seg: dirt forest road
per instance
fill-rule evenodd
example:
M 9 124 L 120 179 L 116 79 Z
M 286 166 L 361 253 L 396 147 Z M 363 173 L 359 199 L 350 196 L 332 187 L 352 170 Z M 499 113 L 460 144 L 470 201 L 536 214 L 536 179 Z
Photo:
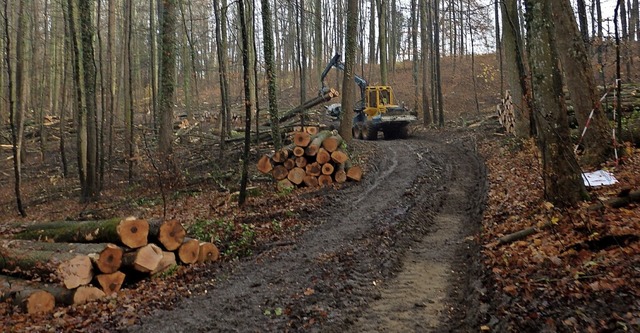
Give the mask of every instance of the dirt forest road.
M 478 251 L 471 237 L 480 226 L 487 188 L 484 165 L 475 152 L 475 139 L 471 136 L 448 132 L 415 133 L 409 140 L 356 142 L 356 148 L 370 152 L 368 173 L 362 182 L 351 184 L 339 190 L 329 190 L 317 195 L 326 196 L 326 205 L 319 211 L 313 211 L 303 218 L 313 220 L 312 226 L 292 242 L 271 247 L 216 274 L 214 284 L 206 293 L 183 300 L 172 310 L 160 310 L 143 319 L 140 325 L 128 328 L 129 332 L 279 332 L 290 331 L 319 332 L 461 332 L 478 330 L 479 294 L 473 267 Z

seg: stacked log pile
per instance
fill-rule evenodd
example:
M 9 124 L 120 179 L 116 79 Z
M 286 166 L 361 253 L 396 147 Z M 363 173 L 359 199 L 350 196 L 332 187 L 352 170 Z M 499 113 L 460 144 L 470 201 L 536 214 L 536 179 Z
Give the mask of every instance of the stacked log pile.
M 362 170 L 360 166 L 354 165 L 343 147 L 343 140 L 339 135 L 329 131 L 318 131 L 313 126 L 304 130 L 293 132 L 291 144 L 271 154 L 262 156 L 257 165 L 258 170 L 264 174 L 271 174 L 277 182 L 279 188 L 289 188 L 297 186 L 317 187 L 330 185 L 334 183 L 343 183 L 348 180 L 360 181 L 362 177 Z
M 219 252 L 215 244 L 186 237 L 186 230 L 178 220 L 150 220 L 127 218 L 96 221 L 69 221 L 42 223 L 29 225 L 9 239 L 0 239 L 0 301 L 11 301 L 30 314 L 50 312 L 56 305 L 82 304 L 118 292 L 127 280 L 132 282 L 168 271 L 180 264 L 200 263 L 218 260 Z

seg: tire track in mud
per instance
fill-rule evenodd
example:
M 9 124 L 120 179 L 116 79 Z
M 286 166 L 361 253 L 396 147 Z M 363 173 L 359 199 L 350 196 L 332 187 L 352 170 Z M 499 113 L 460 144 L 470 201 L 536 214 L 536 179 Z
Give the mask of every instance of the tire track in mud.
M 448 205 L 473 194 L 464 184 L 459 189 L 455 184 L 466 181 L 472 171 L 462 171 L 465 165 L 472 169 L 477 166 L 467 152 L 421 134 L 409 140 L 361 142 L 355 144 L 372 151 L 371 166 L 362 182 L 343 187 L 339 190 L 323 190 L 316 194 L 325 197 L 325 206 L 318 211 L 310 212 L 308 229 L 283 251 L 263 253 L 233 265 L 228 264 L 208 277 L 217 281 L 206 293 L 183 300 L 171 311 L 163 310 L 143 319 L 141 324 L 127 329 L 131 332 L 274 332 L 291 331 L 316 332 L 343 332 L 376 331 L 378 326 L 390 332 L 415 331 L 415 325 L 410 318 L 416 315 L 414 306 L 423 313 L 430 313 L 428 328 L 438 325 L 438 308 L 448 287 L 444 284 L 424 285 L 424 291 L 415 292 L 416 280 L 448 279 L 456 246 L 445 234 L 449 225 L 453 233 L 465 233 L 452 226 L 465 224 L 466 217 L 457 213 L 467 210 L 469 205 Z M 400 304 L 413 294 L 420 294 L 422 298 Z M 425 264 L 439 269 L 424 270 Z M 281 309 L 281 315 L 273 315 L 275 309 Z

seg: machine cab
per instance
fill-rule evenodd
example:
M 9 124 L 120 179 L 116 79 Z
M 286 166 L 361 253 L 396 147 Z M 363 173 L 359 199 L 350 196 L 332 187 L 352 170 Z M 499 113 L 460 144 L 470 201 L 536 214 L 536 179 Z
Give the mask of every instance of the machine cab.
M 369 119 L 384 114 L 386 110 L 389 105 L 395 105 L 394 95 L 391 87 L 387 86 L 368 86 L 365 90 L 365 107 L 364 111 Z

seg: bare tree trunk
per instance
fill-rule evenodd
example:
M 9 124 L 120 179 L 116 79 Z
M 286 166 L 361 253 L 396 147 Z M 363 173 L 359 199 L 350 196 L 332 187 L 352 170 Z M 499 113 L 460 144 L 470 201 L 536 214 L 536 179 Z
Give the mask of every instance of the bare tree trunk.
M 438 127 L 444 127 L 443 98 L 441 78 L 440 59 L 440 51 L 439 40 L 440 36 L 439 12 L 439 8 L 438 4 L 439 0 L 435 0 L 434 23 L 434 34 L 435 42 L 434 40 L 435 50 L 435 66 L 434 70 L 436 74 L 436 85 L 438 101 Z M 435 118 L 434 121 L 435 124 Z
M 348 144 L 353 140 L 352 130 L 355 102 L 355 98 L 354 93 L 355 87 L 353 82 L 355 65 L 357 41 L 356 40 L 358 21 L 358 0 L 348 0 L 347 5 L 347 16 L 346 14 L 347 25 L 345 37 L 345 66 L 342 87 L 342 108 L 339 134 Z
M 412 77 L 414 88 L 414 94 L 413 109 L 418 110 L 420 103 L 420 89 L 418 80 L 418 76 L 419 58 L 417 42 L 418 30 L 418 16 L 419 18 L 417 0 L 411 0 L 411 37 L 412 59 Z M 424 112 L 420 112 L 423 114 L 423 123 L 424 121 Z
M 586 191 L 582 182 L 581 171 L 574 158 L 570 143 L 567 111 L 564 98 L 562 77 L 558 65 L 558 54 L 554 39 L 554 31 L 549 20 L 553 17 L 551 0 L 527 0 L 526 4 L 529 60 L 532 73 L 535 112 L 538 128 L 538 144 L 542 152 L 544 188 L 545 198 L 558 207 L 572 206 L 586 197 Z
M 376 0 L 378 9 L 378 21 L 379 41 L 380 63 L 380 67 L 381 85 L 387 85 L 388 80 L 387 57 L 388 45 L 387 40 L 386 19 L 387 13 L 387 8 L 385 0 Z
M 588 165 L 596 167 L 607 160 L 612 155 L 611 146 L 609 140 L 609 132 L 608 121 L 602 109 L 599 98 L 596 93 L 596 85 L 593 76 L 593 71 L 583 38 L 578 29 L 569 0 L 554 0 L 552 4 L 552 11 L 556 13 L 554 25 L 557 47 L 565 51 L 559 54 L 568 89 L 578 122 L 582 128 L 589 125 L 584 137 L 584 154 L 583 161 Z
M 21 38 L 17 38 L 16 49 L 16 88 L 13 87 L 12 46 L 11 39 L 10 24 L 9 20 L 10 12 L 8 4 L 9 0 L 5 0 L 4 7 L 4 22 L 6 46 L 5 60 L 7 64 L 8 78 L 9 116 L 11 132 L 14 175 L 14 190 L 16 197 L 16 203 L 18 211 L 22 217 L 26 217 L 27 215 L 22 202 L 21 185 L 22 180 L 21 163 L 20 156 L 21 152 L 23 125 L 23 118 L 19 107 L 21 96 L 22 67 L 20 64 L 23 58 L 19 56 L 23 52 Z M 18 36 L 24 28 L 24 3 L 21 1 L 18 6 Z
M 161 29 L 161 66 L 160 81 L 161 85 L 159 111 L 160 115 L 159 140 L 159 151 L 163 159 L 167 160 L 171 159 L 172 149 L 173 130 L 172 128 L 175 73 L 176 51 L 176 0 L 162 0 L 162 7 L 163 11 Z M 171 168 L 171 162 L 166 166 Z
M 426 82 L 429 82 L 428 66 L 430 57 L 429 58 L 428 37 L 428 33 L 427 24 L 428 26 L 427 14 L 428 2 L 425 0 L 419 0 L 420 20 L 420 32 L 421 48 L 422 70 L 422 105 L 423 123 L 426 127 L 436 121 L 432 119 L 429 107 L 429 87 Z
M 269 114 L 270 116 L 271 130 L 271 134 L 275 150 L 278 151 L 282 148 L 278 118 L 277 92 L 276 91 L 277 85 L 274 61 L 274 51 L 273 34 L 271 20 L 271 12 L 269 0 L 261 0 L 262 10 L 263 35 L 264 45 L 264 53 L 267 79 L 268 83 Z M 315 10 L 319 10 L 318 6 Z M 320 55 L 316 54 L 316 58 Z
M 227 70 L 226 64 L 227 60 L 226 55 L 227 50 L 226 25 L 224 18 L 226 18 L 226 7 L 222 11 L 217 0 L 213 0 L 214 4 L 214 14 L 216 17 L 216 37 L 217 43 L 216 48 L 218 63 L 218 73 L 220 85 L 221 104 L 220 117 L 221 122 L 220 131 L 220 137 L 221 141 L 220 148 L 220 157 L 222 157 L 225 147 L 225 140 L 230 134 L 230 116 L 228 90 Z M 223 7 L 227 1 L 223 0 Z
M 247 194 L 248 175 L 249 153 L 250 148 L 251 110 L 252 106 L 251 104 L 250 77 L 251 73 L 249 61 L 249 39 L 246 24 L 240 24 L 241 28 L 242 52 L 242 61 L 244 69 L 243 71 L 244 93 L 245 117 L 245 136 L 243 153 L 243 157 L 240 187 L 238 201 L 239 206 L 243 206 L 245 202 Z M 244 0 L 238 0 L 238 13 L 240 22 L 246 22 Z

